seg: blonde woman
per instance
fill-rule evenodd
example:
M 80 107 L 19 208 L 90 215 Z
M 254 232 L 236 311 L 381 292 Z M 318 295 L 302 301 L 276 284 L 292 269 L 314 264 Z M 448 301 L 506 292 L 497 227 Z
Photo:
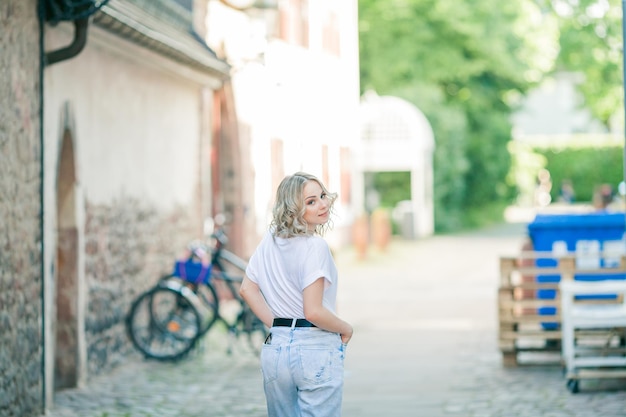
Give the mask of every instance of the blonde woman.
M 251 258 L 240 291 L 241 295 L 260 319 L 271 329 L 261 353 L 261 365 L 269 417 L 340 417 L 343 387 L 343 366 L 345 350 L 353 332 L 352 326 L 335 314 L 338 273 L 328 245 L 321 236 L 328 227 L 336 194 L 329 192 L 320 180 L 310 174 L 299 172 L 283 179 L 278 188 L 270 228 Z

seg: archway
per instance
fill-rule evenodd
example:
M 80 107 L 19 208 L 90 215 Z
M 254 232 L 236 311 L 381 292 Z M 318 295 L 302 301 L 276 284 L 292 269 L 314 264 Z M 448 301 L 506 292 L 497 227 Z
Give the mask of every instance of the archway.
M 411 103 L 398 97 L 388 96 L 379 96 L 373 92 L 368 92 L 363 97 L 360 108 L 361 124 L 361 142 L 357 154 L 357 171 L 361 178 L 356 180 L 355 192 L 361 194 L 355 198 L 355 202 L 370 212 L 378 206 L 380 197 L 373 183 L 376 176 L 382 173 L 398 175 L 405 178 L 406 189 L 401 194 L 406 194 L 405 200 L 398 201 L 394 211 L 400 216 L 397 220 L 402 226 L 404 236 L 411 239 L 429 236 L 434 232 L 433 191 L 433 154 L 435 146 L 433 132 L 429 122 L 421 111 Z
M 57 229 L 55 283 L 55 303 L 56 319 L 53 324 L 54 340 L 54 390 L 76 387 L 78 380 L 78 292 L 78 231 L 76 217 L 76 176 L 74 158 L 74 146 L 70 130 L 66 129 L 63 134 L 57 177 L 56 196 Z

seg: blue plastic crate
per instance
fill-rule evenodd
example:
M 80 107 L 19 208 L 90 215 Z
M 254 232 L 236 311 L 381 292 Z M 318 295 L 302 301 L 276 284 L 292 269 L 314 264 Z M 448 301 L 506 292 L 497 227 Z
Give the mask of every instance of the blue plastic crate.
M 626 217 L 624 213 L 595 212 L 582 214 L 543 214 L 537 215 L 534 221 L 528 225 L 528 232 L 533 244 L 533 250 L 541 252 L 551 252 L 555 255 L 559 252 L 565 252 L 576 253 L 576 260 L 578 269 L 585 266 L 591 269 L 617 266 L 619 262 L 619 253 L 626 253 L 626 244 L 624 240 Z M 573 279 L 590 281 L 608 279 L 626 279 L 626 274 L 620 273 L 600 275 L 577 273 Z M 557 261 L 553 258 L 538 258 L 535 263 L 539 267 L 556 267 Z M 537 299 L 556 299 L 556 290 L 537 290 Z M 537 275 L 537 282 L 560 282 L 560 275 Z M 555 315 L 557 310 L 553 307 L 543 307 L 538 309 L 538 313 L 542 315 Z M 613 259 L 601 257 L 599 252 L 609 249 L 617 254 Z M 613 294 L 598 296 L 582 296 L 579 298 L 616 298 Z M 558 328 L 558 323 L 542 323 L 544 328 Z

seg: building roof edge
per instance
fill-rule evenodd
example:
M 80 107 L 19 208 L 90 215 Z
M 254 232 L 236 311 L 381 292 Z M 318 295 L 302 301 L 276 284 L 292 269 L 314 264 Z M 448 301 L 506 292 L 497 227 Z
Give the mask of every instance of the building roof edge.
M 174 61 L 204 72 L 223 80 L 229 79 L 230 66 L 227 62 L 219 58 L 190 27 L 186 32 L 168 22 L 154 17 L 135 5 L 123 0 L 106 3 L 93 17 L 93 23 L 97 26 L 131 42 L 153 51 Z

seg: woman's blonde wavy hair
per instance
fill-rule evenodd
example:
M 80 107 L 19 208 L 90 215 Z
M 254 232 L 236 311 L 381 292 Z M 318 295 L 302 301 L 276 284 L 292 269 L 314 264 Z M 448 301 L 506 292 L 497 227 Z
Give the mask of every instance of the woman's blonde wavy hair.
M 279 237 L 286 238 L 298 236 L 309 235 L 308 229 L 308 225 L 304 219 L 304 215 L 306 210 L 304 202 L 303 190 L 305 185 L 308 181 L 315 181 L 319 184 L 329 201 L 329 213 L 333 215 L 333 209 L 337 194 L 329 192 L 321 181 L 316 177 L 310 174 L 302 172 L 298 172 L 283 179 L 277 189 L 275 203 L 273 209 L 273 218 L 270 226 L 273 234 Z M 322 235 L 332 227 L 332 222 L 329 217 L 329 221 L 325 224 L 316 226 L 315 233 Z

